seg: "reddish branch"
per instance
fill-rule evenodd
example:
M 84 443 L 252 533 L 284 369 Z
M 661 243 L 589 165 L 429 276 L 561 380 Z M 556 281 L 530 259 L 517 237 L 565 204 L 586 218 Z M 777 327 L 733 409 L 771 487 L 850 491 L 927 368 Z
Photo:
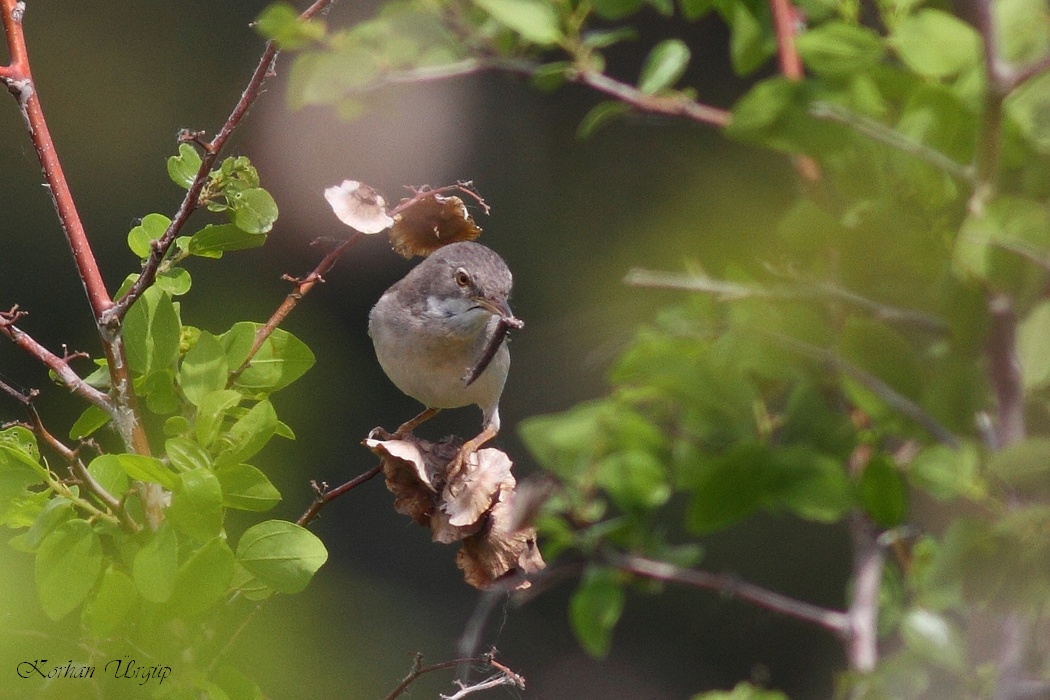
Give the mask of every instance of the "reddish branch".
M 363 234 L 356 233 L 335 248 L 317 265 L 315 269 L 304 277 L 296 279 L 285 277 L 294 283 L 294 288 L 268 320 L 256 333 L 253 344 L 241 366 L 231 373 L 227 385 L 232 385 L 241 374 L 246 370 L 265 341 L 312 288 L 318 283 L 324 281 L 323 277 L 335 264 L 341 256 L 361 238 Z
M 799 81 L 805 77 L 804 68 L 795 41 L 796 32 L 801 20 L 798 9 L 788 0 L 770 0 L 771 11 L 777 41 L 778 61 L 781 73 L 790 80 Z M 801 155 L 793 159 L 796 170 L 805 182 L 817 183 L 821 178 L 820 168 L 816 161 L 807 156 Z
M 377 476 L 382 470 L 381 462 L 369 470 L 333 489 L 328 489 L 325 483 L 310 482 L 316 495 L 310 506 L 296 522 L 301 526 L 305 526 L 316 518 L 323 507 L 333 500 Z
M 70 391 L 100 408 L 115 418 L 117 410 L 112 400 L 108 395 L 89 385 L 75 372 L 69 364 L 67 358 L 57 356 L 15 325 L 18 320 L 26 314 L 15 307 L 9 311 L 0 313 L 0 333 L 16 345 L 35 357 L 51 370 Z

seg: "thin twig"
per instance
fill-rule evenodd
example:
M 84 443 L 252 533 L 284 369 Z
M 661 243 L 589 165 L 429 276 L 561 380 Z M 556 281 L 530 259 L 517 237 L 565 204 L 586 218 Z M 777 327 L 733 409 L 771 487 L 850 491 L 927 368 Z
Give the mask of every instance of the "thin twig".
M 605 561 L 619 570 L 654 580 L 675 583 L 716 592 L 741 599 L 768 610 L 821 627 L 846 639 L 850 632 L 850 622 L 846 613 L 810 604 L 738 579 L 728 574 L 703 571 L 683 568 L 666 562 L 635 555 L 609 550 L 602 553 Z
M 239 100 L 213 139 L 203 145 L 201 164 L 180 205 L 163 235 L 153 243 L 149 257 L 145 263 L 139 277 L 127 291 L 104 316 L 103 321 L 109 324 L 119 324 L 130 307 L 154 281 L 160 266 L 189 217 L 198 207 L 200 195 L 210 177 L 211 169 L 229 138 L 261 94 L 264 82 L 274 74 L 274 67 L 279 51 L 275 42 L 269 40 Z M 335 0 L 317 0 L 300 15 L 300 19 L 307 19 L 326 9 Z M 187 139 L 200 143 L 198 135 L 193 135 Z
M 311 482 L 316 495 L 310 506 L 296 522 L 301 526 L 305 526 L 317 517 L 321 509 L 333 500 L 353 489 L 370 480 L 382 472 L 382 462 L 365 472 L 337 487 L 329 490 L 324 483 L 319 485 L 315 482 Z
M 16 307 L 7 312 L 0 312 L 0 333 L 48 367 L 71 392 L 100 408 L 116 420 L 119 416 L 119 412 L 109 396 L 86 383 L 72 368 L 66 359 L 51 352 L 14 324 L 16 320 L 24 315 Z
M 228 380 L 228 386 L 232 386 L 236 380 L 248 367 L 266 340 L 309 291 L 319 282 L 324 282 L 323 277 L 346 251 L 362 238 L 363 234 L 355 232 L 352 236 L 334 249 L 318 264 L 314 270 L 302 278 L 293 280 L 295 284 L 293 289 L 264 325 L 257 330 L 252 346 L 241 366 L 231 373 Z
M 629 271 L 623 280 L 625 284 L 637 287 L 689 291 L 714 295 L 724 300 L 734 300 L 754 298 L 789 301 L 796 300 L 808 300 L 844 302 L 868 312 L 874 317 L 883 320 L 908 324 L 935 333 L 945 333 L 948 329 L 947 325 L 941 318 L 919 311 L 896 307 L 872 300 L 828 282 L 783 284 L 771 288 L 711 278 L 703 274 L 679 273 L 649 270 L 636 268 Z
M 814 102 L 809 107 L 809 114 L 817 119 L 844 124 L 857 133 L 902 152 L 913 156 L 972 187 L 977 184 L 976 172 L 972 166 L 961 164 L 934 148 L 864 115 L 852 111 L 842 106 L 824 102 Z
M 671 95 L 649 94 L 628 83 L 618 81 L 603 73 L 589 70 L 583 70 L 567 76 L 570 81 L 586 85 L 625 104 L 647 113 L 686 118 L 696 122 L 720 128 L 726 127 L 732 118 L 731 112 L 699 102 L 682 95 Z
M 513 671 L 503 664 L 495 661 L 496 650 L 492 648 L 490 652 L 479 656 L 463 658 L 441 662 L 426 666 L 422 664 L 423 657 L 422 653 L 415 653 L 412 669 L 392 691 L 383 700 L 393 700 L 405 692 L 410 685 L 422 675 L 436 671 L 456 668 L 465 665 L 485 666 L 491 668 L 508 681 L 497 685 L 511 684 L 524 690 L 525 682 L 523 677 Z
M 882 380 L 857 366 L 831 351 L 779 333 L 763 333 L 786 348 L 826 363 L 847 375 L 870 391 L 892 408 L 921 426 L 940 443 L 952 448 L 957 448 L 961 443 L 957 437 L 917 403 L 897 391 Z
M 683 117 L 699 123 L 722 128 L 728 124 L 731 117 L 731 112 L 689 98 L 684 95 L 656 95 L 643 92 L 633 85 L 619 81 L 603 73 L 591 70 L 580 70 L 568 69 L 564 77 L 568 82 L 581 84 L 614 98 L 640 111 L 668 116 Z M 497 71 L 531 77 L 543 65 L 537 62 L 496 57 L 474 57 L 443 65 L 421 67 L 407 70 L 387 72 L 356 91 L 363 93 L 373 91 L 391 85 L 426 83 L 468 76 L 491 71 Z

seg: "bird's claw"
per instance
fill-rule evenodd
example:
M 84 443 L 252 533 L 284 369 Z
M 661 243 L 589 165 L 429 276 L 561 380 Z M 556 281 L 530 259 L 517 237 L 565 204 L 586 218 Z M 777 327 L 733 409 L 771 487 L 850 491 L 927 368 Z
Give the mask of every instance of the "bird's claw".
M 377 426 L 370 431 L 368 435 L 368 439 L 373 439 L 378 438 L 384 441 L 397 439 L 401 439 L 405 436 L 395 433 L 391 433 L 379 426 Z

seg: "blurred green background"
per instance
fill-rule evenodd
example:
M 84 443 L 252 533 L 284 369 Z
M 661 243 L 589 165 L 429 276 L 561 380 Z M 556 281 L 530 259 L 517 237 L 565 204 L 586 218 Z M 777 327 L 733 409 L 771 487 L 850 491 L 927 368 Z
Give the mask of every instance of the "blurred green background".
M 505 427 L 496 442 L 515 459 L 519 478 L 535 469 L 513 429 L 522 418 L 561 409 L 604 392 L 603 373 L 637 327 L 677 295 L 627 288 L 621 282 L 628 268 L 756 267 L 775 255 L 773 226 L 794 189 L 794 174 L 787 160 L 730 143 L 711 129 L 646 116 L 623 119 L 581 142 L 575 127 L 598 97 L 579 87 L 546 94 L 507 76 L 490 75 L 375 94 L 364 117 L 347 123 L 328 110 L 289 111 L 284 100 L 285 60 L 226 153 L 249 155 L 282 213 L 266 247 L 189 265 L 195 287 L 182 302 L 183 321 L 218 333 L 237 320 L 265 320 L 289 290 L 281 275 L 308 272 L 333 243 L 311 241 L 347 235 L 322 198 L 323 189 L 346 178 L 366 181 L 396 202 L 406 186 L 473 180 L 492 207 L 481 241 L 503 254 L 515 274 L 514 310 L 527 326 L 513 337 L 513 366 L 501 407 Z M 168 180 L 164 165 L 181 127 L 215 132 L 238 98 L 263 46 L 248 25 L 266 2 L 63 2 L 30 0 L 25 22 L 37 86 L 73 192 L 112 290 L 138 263 L 126 246 L 126 233 L 145 213 L 173 213 L 183 193 Z M 454 565 L 455 548 L 430 543 L 428 533 L 395 513 L 379 479 L 329 505 L 312 528 L 328 545 L 332 557 L 304 594 L 272 600 L 238 638 L 232 659 L 273 698 L 384 696 L 407 671 L 417 650 L 431 662 L 455 657 L 457 640 L 478 599 Z M 565 618 L 572 582 L 564 582 L 522 608 L 498 609 L 485 636 L 504 662 L 527 678 L 531 700 L 673 698 L 750 679 L 781 687 L 794 698 L 826 698 L 841 658 L 837 640 L 800 624 L 712 594 L 677 589 L 632 595 L 607 660 L 592 660 L 579 650 Z M 274 516 L 294 519 L 310 504 L 310 479 L 338 484 L 374 464 L 359 442 L 374 425 L 394 426 L 418 411 L 380 372 L 365 331 L 369 307 L 412 264 L 395 256 L 382 236 L 358 245 L 292 315 L 285 326 L 313 348 L 318 362 L 305 378 L 276 398 L 277 410 L 299 437 L 273 446 L 257 460 L 285 495 Z M 0 307 L 19 306 L 30 314 L 21 326 L 51 348 L 99 352 L 86 304 L 14 101 L 0 102 Z M 764 516 L 706 541 L 705 568 L 728 571 L 815 603 L 838 606 L 849 567 L 845 532 Z M 39 613 L 32 584 L 31 558 L 0 545 L 0 697 L 27 697 L 14 665 L 26 658 L 78 659 L 72 621 L 56 632 Z M 682 83 L 698 87 L 702 100 L 726 107 L 746 88 L 729 78 L 723 29 L 715 18 L 694 25 L 647 15 L 639 40 L 610 55 L 610 73 L 633 79 L 644 53 L 664 35 L 683 36 L 693 49 L 692 71 Z M 11 344 L 0 344 L 0 374 L 21 386 L 42 388 L 41 412 L 59 435 L 82 408 Z M 474 409 L 446 412 L 420 430 L 427 437 L 476 432 L 480 417 Z M 409 697 L 432 697 L 452 689 L 448 674 L 434 674 L 415 683 Z M 338 3 L 329 20 L 339 25 L 371 14 L 373 5 Z M 0 399 L 0 421 L 23 419 L 18 404 Z M 45 697 L 80 697 L 68 685 L 56 684 Z M 144 690 L 124 688 L 129 697 L 146 697 Z

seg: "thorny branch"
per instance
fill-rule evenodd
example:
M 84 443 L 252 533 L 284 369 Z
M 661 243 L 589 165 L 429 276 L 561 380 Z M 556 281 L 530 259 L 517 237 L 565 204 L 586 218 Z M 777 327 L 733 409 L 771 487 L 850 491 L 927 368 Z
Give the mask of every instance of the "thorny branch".
M 86 383 L 70 366 L 67 359 L 53 353 L 15 325 L 18 320 L 26 315 L 16 307 L 6 312 L 0 312 L 0 333 L 6 337 L 13 343 L 43 363 L 71 392 L 98 407 L 114 418 L 118 418 L 118 411 L 111 397 Z

